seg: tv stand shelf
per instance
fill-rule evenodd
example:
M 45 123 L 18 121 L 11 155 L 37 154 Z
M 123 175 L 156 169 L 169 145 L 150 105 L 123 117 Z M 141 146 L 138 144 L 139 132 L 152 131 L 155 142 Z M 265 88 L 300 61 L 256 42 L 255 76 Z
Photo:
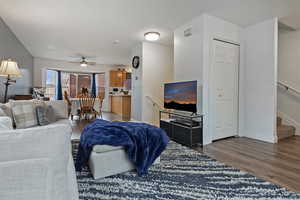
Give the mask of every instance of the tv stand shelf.
M 203 123 L 203 115 L 193 115 L 189 116 L 173 112 L 165 111 L 160 111 L 160 128 L 161 128 L 166 132 L 170 139 L 175 141 L 186 146 L 192 147 L 197 145 L 201 145 L 202 147 L 203 141 L 203 133 L 202 129 Z M 167 118 L 162 118 L 163 116 Z

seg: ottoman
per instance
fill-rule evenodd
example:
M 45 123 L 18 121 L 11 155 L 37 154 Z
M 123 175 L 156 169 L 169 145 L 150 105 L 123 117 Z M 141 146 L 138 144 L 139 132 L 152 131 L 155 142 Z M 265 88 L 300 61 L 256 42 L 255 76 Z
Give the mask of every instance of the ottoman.
M 134 166 L 128 158 L 127 154 L 125 151 L 124 147 L 120 146 L 116 147 L 115 146 L 103 145 L 95 145 L 89 159 L 88 164 L 94 179 L 97 179 L 106 177 L 133 170 L 135 168 Z M 160 158 L 157 158 L 154 164 L 159 164 L 160 162 Z

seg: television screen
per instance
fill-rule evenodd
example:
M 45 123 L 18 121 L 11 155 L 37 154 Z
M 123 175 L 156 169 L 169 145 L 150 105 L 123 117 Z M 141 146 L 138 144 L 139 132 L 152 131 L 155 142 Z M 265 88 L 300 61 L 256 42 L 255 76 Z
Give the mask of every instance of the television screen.
M 186 81 L 188 82 L 183 82 L 169 83 L 165 84 L 164 89 L 164 107 L 167 109 L 172 109 L 186 111 L 196 113 L 197 111 L 197 81 Z

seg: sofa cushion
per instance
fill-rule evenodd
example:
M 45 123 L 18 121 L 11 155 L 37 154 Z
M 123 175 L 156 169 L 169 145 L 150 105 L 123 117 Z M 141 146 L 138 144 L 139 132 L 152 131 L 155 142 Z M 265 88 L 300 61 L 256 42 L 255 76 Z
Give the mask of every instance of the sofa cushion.
M 12 116 L 12 112 L 11 105 L 9 103 L 3 104 L 0 103 L 0 107 L 3 112 L 5 115 L 3 116 L 9 116 L 7 117 L 14 118 Z
M 0 116 L 0 132 L 3 131 L 8 130 L 12 130 L 13 128 L 12 119 L 10 117 L 6 116 Z
M 37 106 L 36 107 L 36 111 L 38 124 L 41 126 L 44 126 L 50 124 L 50 122 L 46 116 L 46 107 L 44 106 L 39 106 L 41 105 Z
M 0 117 L 3 116 L 8 116 L 6 114 L 0 106 Z
M 53 107 L 50 105 L 48 106 L 46 106 L 46 116 L 51 124 L 52 123 L 53 123 L 57 121 L 57 118 L 54 111 Z
M 70 140 L 72 131 L 71 126 L 67 124 L 55 125 L 50 124 L 46 126 L 37 126 L 32 128 L 3 131 L 0 135 L 0 147 L 1 151 L 0 162 L 0 199 L 3 200 L 7 199 L 8 200 L 35 200 L 78 200 L 78 193 L 75 172 L 74 165 L 71 153 L 71 144 Z M 10 172 L 16 171 L 15 175 L 11 177 L 11 173 L 7 173 L 3 164 L 14 161 L 15 167 L 13 165 L 7 166 Z M 44 165 L 50 174 L 45 177 L 44 170 Z M 47 198 L 36 196 L 39 194 L 48 194 Z M 12 191 L 16 193 L 13 197 L 8 195 L 13 194 Z M 32 165 L 32 171 L 27 164 Z M 44 182 L 49 178 L 50 182 Z M 33 158 L 36 162 L 31 162 Z M 46 192 L 43 190 L 47 187 Z M 39 180 L 34 179 L 39 178 Z
M 68 106 L 66 101 L 62 100 L 55 100 L 53 101 L 46 101 L 45 104 L 49 106 L 50 104 L 53 108 L 54 112 L 57 119 L 67 119 L 68 117 Z
M 46 103 L 44 101 L 36 99 L 32 99 L 34 100 L 29 100 L 33 102 L 35 107 L 40 106 L 46 106 Z
M 27 128 L 31 127 L 39 125 L 38 124 L 36 114 L 35 107 L 32 101 L 10 101 L 11 109 L 12 107 L 13 118 L 17 129 Z
M 122 146 L 118 146 L 102 145 L 95 145 L 93 148 L 93 152 L 100 153 L 102 153 L 112 151 L 123 149 L 125 148 Z
M 39 105 L 35 107 L 37 108 L 36 109 L 37 117 L 38 124 L 42 126 L 47 125 L 56 121 L 56 117 L 52 106 L 47 106 Z

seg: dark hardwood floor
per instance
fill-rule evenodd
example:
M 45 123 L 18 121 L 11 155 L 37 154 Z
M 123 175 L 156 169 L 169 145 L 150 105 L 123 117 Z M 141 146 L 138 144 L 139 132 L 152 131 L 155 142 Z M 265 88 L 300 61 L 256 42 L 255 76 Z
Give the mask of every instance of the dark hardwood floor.
M 75 115 L 74 119 L 71 124 L 72 124 L 72 140 L 76 140 L 80 139 L 81 133 L 83 129 L 87 124 L 91 122 L 92 121 L 84 120 L 79 121 L 77 117 Z M 103 118 L 104 120 L 115 121 L 127 121 L 130 119 L 122 118 L 121 116 L 111 113 L 107 112 L 103 112 Z
M 196 150 L 205 154 L 221 162 L 247 172 L 255 176 L 286 188 L 295 192 L 300 193 L 300 136 L 296 136 L 281 141 L 277 144 L 271 144 L 247 138 L 231 138 L 215 142 L 202 148 L 196 148 Z M 84 120 L 80 121 L 72 121 L 73 130 L 72 139 L 79 139 L 83 128 L 89 122 Z M 107 120 L 112 120 L 125 121 L 120 116 L 109 113 L 104 113 L 103 118 Z
M 300 136 L 295 136 L 290 138 L 282 140 L 277 144 L 272 144 L 247 138 L 231 138 L 215 142 L 202 148 L 195 149 L 221 162 L 247 172 L 255 176 L 276 184 L 280 185 L 294 192 L 300 193 Z

